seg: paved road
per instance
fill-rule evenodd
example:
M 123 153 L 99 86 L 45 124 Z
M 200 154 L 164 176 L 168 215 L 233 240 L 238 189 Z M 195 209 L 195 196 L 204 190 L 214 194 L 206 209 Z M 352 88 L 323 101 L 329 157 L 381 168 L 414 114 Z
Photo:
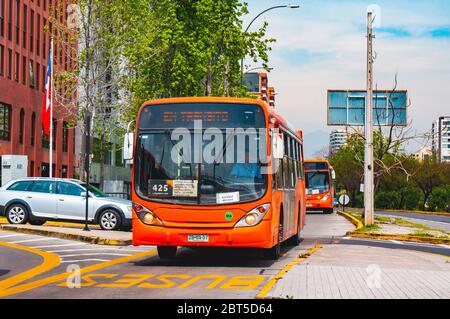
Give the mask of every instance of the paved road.
M 403 212 L 381 212 L 377 211 L 375 215 L 387 216 L 391 216 L 400 217 L 406 220 L 411 222 L 421 224 L 433 228 L 439 229 L 450 233 L 450 216 L 437 215 L 423 214 L 418 214 Z
M 258 252 L 253 250 L 217 249 L 180 249 L 176 260 L 170 261 L 161 261 L 156 255 L 154 247 L 119 247 L 94 245 L 66 240 L 30 235 L 0 232 L 0 297 L 2 281 L 13 278 L 20 272 L 38 265 L 42 260 L 26 251 L 2 248 L 1 242 L 13 243 L 56 254 L 62 263 L 51 270 L 3 290 L 3 298 L 223 298 L 227 299 L 254 298 L 280 270 L 299 256 L 314 247 L 319 243 L 324 245 L 325 257 L 338 260 L 343 257 L 332 255 L 341 247 L 340 252 L 378 250 L 380 255 L 394 256 L 412 249 L 449 256 L 449 247 L 411 243 L 385 242 L 371 240 L 346 238 L 345 233 L 354 228 L 349 222 L 336 214 L 328 215 L 310 213 L 307 217 L 307 225 L 302 234 L 304 241 L 297 247 L 287 246 L 283 247 L 284 256 L 277 262 L 264 260 Z M 82 269 L 82 275 L 65 273 L 68 267 Z M 344 258 L 346 267 L 351 267 L 355 261 L 350 258 Z M 357 261 L 364 262 L 364 253 L 356 254 Z M 413 255 L 407 262 L 416 262 Z M 421 252 L 414 252 L 417 256 L 426 255 Z M 310 263 L 308 258 L 305 263 Z

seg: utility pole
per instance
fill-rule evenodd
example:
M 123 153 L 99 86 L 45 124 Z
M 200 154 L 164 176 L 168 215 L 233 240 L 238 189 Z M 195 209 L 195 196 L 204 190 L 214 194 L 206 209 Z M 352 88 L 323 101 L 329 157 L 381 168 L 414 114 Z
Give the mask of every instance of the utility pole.
M 89 201 L 90 169 L 91 147 L 91 138 L 90 134 L 91 128 L 91 121 L 92 117 L 91 113 L 87 110 L 85 110 L 85 148 L 84 152 L 85 152 L 84 156 L 85 162 L 86 184 L 85 210 L 85 227 L 82 229 L 85 231 L 90 231 L 88 226 L 89 210 Z
M 373 100 L 373 64 L 374 60 L 373 55 L 373 34 L 372 25 L 373 21 L 372 12 L 368 12 L 367 21 L 367 94 L 366 103 L 365 126 L 365 147 L 364 170 L 364 225 L 372 225 L 374 222 L 374 181 L 373 148 L 373 112 L 372 108 Z

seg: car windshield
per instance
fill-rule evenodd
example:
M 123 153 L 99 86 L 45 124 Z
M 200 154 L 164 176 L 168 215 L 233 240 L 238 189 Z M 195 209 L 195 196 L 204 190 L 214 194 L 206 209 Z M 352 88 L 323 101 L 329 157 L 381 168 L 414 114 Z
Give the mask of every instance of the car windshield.
M 93 194 L 96 197 L 108 197 L 107 195 L 97 188 L 95 186 L 89 185 L 89 192 Z M 82 186 L 85 190 L 86 188 L 86 183 L 81 183 L 80 186 Z
M 327 172 L 307 172 L 306 175 L 306 181 L 307 195 L 321 194 L 324 193 L 328 192 L 330 188 L 329 179 L 329 173 Z
M 182 117 L 186 128 L 184 137 L 179 139 L 175 138 L 177 128 L 155 129 L 142 131 L 137 138 L 135 165 L 135 187 L 138 195 L 151 200 L 181 204 L 197 204 L 211 205 L 250 201 L 256 200 L 265 194 L 267 187 L 267 175 L 262 174 L 262 163 L 267 160 L 267 155 L 265 133 L 265 129 L 254 129 L 264 127 L 264 117 L 259 106 L 251 105 L 246 105 L 226 107 L 219 105 L 209 105 L 208 112 L 219 114 L 219 118 L 214 117 L 208 122 L 203 121 L 203 129 L 199 132 L 192 129 L 190 117 Z M 244 127 L 246 132 L 237 133 L 235 129 L 225 128 L 228 121 L 232 121 L 235 128 L 239 120 Z M 196 118 L 204 119 L 203 110 L 192 104 L 188 109 L 192 112 L 198 111 Z M 172 109 L 170 120 L 179 121 L 173 112 L 180 114 L 184 108 L 179 104 L 180 108 Z M 206 138 L 208 131 L 215 127 L 213 137 Z M 142 123 L 142 118 L 140 123 L 147 128 L 148 123 Z M 152 116 L 158 116 L 157 110 Z M 242 135 L 244 135 L 244 144 L 242 144 Z

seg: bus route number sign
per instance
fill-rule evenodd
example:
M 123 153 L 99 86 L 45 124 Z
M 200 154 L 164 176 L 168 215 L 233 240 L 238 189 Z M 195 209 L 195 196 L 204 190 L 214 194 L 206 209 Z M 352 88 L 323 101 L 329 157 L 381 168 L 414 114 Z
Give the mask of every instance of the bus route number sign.
M 149 180 L 149 184 L 148 191 L 149 195 L 155 196 L 158 197 L 168 197 L 172 196 L 173 190 L 171 184 L 170 186 L 167 180 Z

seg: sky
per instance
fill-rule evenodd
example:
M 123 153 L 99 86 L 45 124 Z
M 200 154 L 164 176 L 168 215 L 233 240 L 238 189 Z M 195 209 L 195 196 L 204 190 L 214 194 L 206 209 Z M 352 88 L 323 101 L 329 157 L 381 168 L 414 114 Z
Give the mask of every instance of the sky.
M 408 89 L 411 104 L 408 113 L 408 119 L 414 132 L 423 133 L 431 130 L 432 122 L 442 115 L 450 115 L 450 103 L 447 96 L 450 91 L 450 0 L 387 0 L 383 1 L 343 0 L 246 0 L 250 13 L 243 17 L 244 27 L 260 12 L 272 6 L 288 4 L 301 4 L 299 9 L 284 8 L 272 10 L 259 18 L 251 25 L 251 30 L 256 30 L 265 20 L 269 23 L 267 36 L 275 38 L 270 55 L 269 67 L 273 68 L 269 75 L 269 85 L 274 86 L 278 94 L 276 106 L 279 112 L 295 126 L 304 132 L 306 156 L 311 157 L 315 152 L 328 145 L 328 135 L 332 128 L 327 126 L 327 89 L 366 89 L 366 31 L 367 9 L 369 5 L 377 4 L 381 13 L 374 32 L 375 36 L 374 49 L 376 53 L 374 68 L 374 81 L 379 89 L 393 89 L 395 73 L 398 79 L 398 89 Z M 408 146 L 408 151 L 415 152 L 421 146 L 413 143 Z M 249 60 L 245 64 L 253 67 L 260 66 Z

